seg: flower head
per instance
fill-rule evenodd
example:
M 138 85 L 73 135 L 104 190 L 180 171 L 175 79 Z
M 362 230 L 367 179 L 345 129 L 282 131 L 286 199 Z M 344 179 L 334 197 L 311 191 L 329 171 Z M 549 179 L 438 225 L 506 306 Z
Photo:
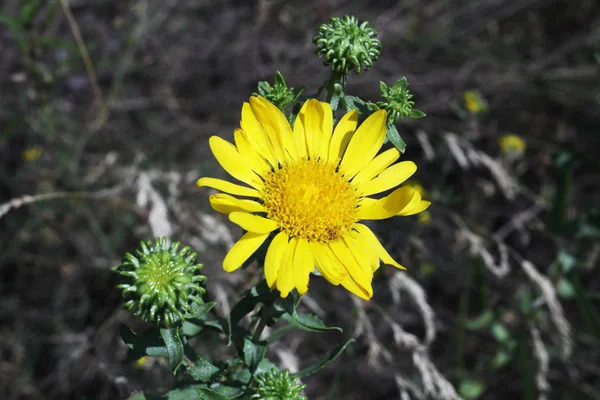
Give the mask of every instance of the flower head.
M 416 165 L 409 161 L 394 164 L 401 154 L 395 147 L 377 155 L 386 137 L 386 114 L 384 110 L 376 111 L 357 128 L 358 114 L 352 111 L 343 116 L 334 129 L 332 110 L 328 103 L 311 100 L 304 103 L 292 128 L 280 110 L 262 97 L 252 97 L 242 108 L 241 128 L 235 131 L 235 145 L 215 136 L 209 139 L 211 150 L 222 167 L 234 178 L 246 184 L 241 185 L 218 179 L 205 177 L 198 180 L 198 186 L 208 186 L 224 192 L 210 196 L 210 203 L 216 211 L 229 215 L 229 219 L 247 231 L 228 253 L 223 262 L 225 271 L 236 271 L 265 241 L 270 240 L 264 264 L 264 271 L 268 285 L 279 290 L 281 296 L 286 297 L 294 288 L 302 295 L 308 290 L 309 275 L 316 268 L 323 277 L 334 285 L 341 285 L 361 298 L 368 299 L 372 296 L 371 281 L 380 261 L 404 269 L 386 251 L 373 233 L 361 220 L 376 220 L 419 213 L 430 206 L 413 187 L 402 187 L 383 197 L 378 195 L 398 186 L 416 171 Z
M 266 81 L 259 82 L 258 87 L 259 94 L 255 93 L 252 95 L 264 97 L 280 109 L 283 110 L 297 99 L 305 88 L 294 89 L 293 87 L 288 87 L 281 73 L 277 71 L 274 81 L 274 85 L 272 86 Z
M 465 106 L 469 112 L 473 114 L 477 114 L 483 112 L 487 110 L 487 102 L 482 96 L 479 91 L 473 90 L 468 90 L 463 93 Z
M 136 250 L 135 255 L 127 253 L 122 262 L 115 270 L 120 276 L 123 282 L 117 286 L 123 291 L 124 305 L 131 311 L 146 321 L 152 321 L 163 327 L 170 327 L 182 321 L 186 313 L 192 313 L 194 304 L 203 304 L 201 297 L 206 290 L 200 285 L 206 281 L 206 277 L 200 274 L 202 264 L 196 264 L 196 254 L 191 251 L 189 246 L 179 250 L 180 243 L 167 244 L 167 240 L 164 238 L 153 243 L 149 241 L 141 244 L 141 249 Z
M 404 77 L 397 81 L 393 86 L 389 87 L 383 82 L 380 82 L 381 95 L 384 100 L 376 103 L 378 109 L 386 110 L 388 115 L 388 122 L 393 123 L 405 117 L 418 118 L 425 116 L 425 114 L 419 110 L 413 109 L 415 103 L 412 100 L 413 96 L 408 89 L 408 80 Z
M 517 135 L 512 134 L 502 135 L 498 142 L 500 148 L 503 153 L 510 154 L 516 154 L 520 155 L 525 151 L 526 147 L 526 143 L 522 138 Z
M 306 400 L 306 397 L 300 394 L 305 387 L 305 385 L 298 383 L 297 378 L 289 373 L 289 371 L 280 371 L 273 368 L 271 371 L 257 375 L 255 382 L 257 386 L 256 391 L 251 397 L 252 399 L 261 400 Z
M 350 16 L 345 16 L 342 18 L 333 17 L 328 24 L 323 24 L 319 27 L 317 36 L 313 40 L 317 47 L 316 54 L 320 57 L 324 57 L 324 61 L 325 65 L 331 65 L 332 69 L 346 75 L 353 69 L 358 73 L 364 70 L 368 70 L 372 65 L 379 58 L 381 46 L 380 40 L 376 39 L 377 32 L 372 28 L 368 26 L 368 22 L 363 22 L 359 25 L 357 18 Z

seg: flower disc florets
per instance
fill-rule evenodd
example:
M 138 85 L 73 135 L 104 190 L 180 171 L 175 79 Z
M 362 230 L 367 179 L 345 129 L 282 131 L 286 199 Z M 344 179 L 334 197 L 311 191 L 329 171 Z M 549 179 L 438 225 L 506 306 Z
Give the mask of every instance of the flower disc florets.
M 316 54 L 320 57 L 324 57 L 324 65 L 331 65 L 332 69 L 346 75 L 353 69 L 358 73 L 364 70 L 368 70 L 372 66 L 373 62 L 378 60 L 381 48 L 381 42 L 376 38 L 377 32 L 372 28 L 368 26 L 368 22 L 364 22 L 359 25 L 357 18 L 350 16 L 345 16 L 342 18 L 333 17 L 328 24 L 323 24 L 319 27 L 317 36 L 312 40 L 317 47 Z
M 203 304 L 202 296 L 206 290 L 201 286 L 206 281 L 206 277 L 200 274 L 203 264 L 196 264 L 197 255 L 188 247 L 179 250 L 180 243 L 167 244 L 167 239 L 157 240 L 154 244 L 150 241 L 141 243 L 141 249 L 136 250 L 135 254 L 127 253 L 122 262 L 115 270 L 120 276 L 123 282 L 116 287 L 122 289 L 124 304 L 131 312 L 140 317 L 145 321 L 151 321 L 162 327 L 171 327 L 181 322 L 186 314 L 192 313 L 194 304 Z
M 299 384 L 296 377 L 290 374 L 289 371 L 280 371 L 273 368 L 271 371 L 260 374 L 256 377 L 255 383 L 257 384 L 256 392 L 251 397 L 252 399 L 263 400 L 306 400 L 308 399 L 300 394 L 306 385 Z

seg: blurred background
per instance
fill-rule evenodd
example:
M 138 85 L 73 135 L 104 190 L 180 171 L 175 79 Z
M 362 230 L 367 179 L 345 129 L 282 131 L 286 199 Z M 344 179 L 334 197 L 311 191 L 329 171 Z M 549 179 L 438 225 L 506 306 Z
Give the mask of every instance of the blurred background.
M 163 360 L 128 361 L 118 325 L 136 323 L 122 308 L 110 269 L 141 241 L 164 235 L 191 246 L 205 265 L 210 299 L 218 302 L 218 312 L 225 316 L 241 291 L 261 279 L 253 268 L 232 275 L 222 272 L 221 260 L 241 231 L 208 207 L 208 191 L 194 187 L 199 176 L 224 176 L 206 145 L 210 134 L 232 139 L 243 102 L 256 90 L 256 84 L 280 71 L 290 86 L 306 85 L 311 94 L 329 77 L 329 71 L 315 55 L 312 40 L 319 25 L 331 17 L 352 14 L 371 23 L 383 44 L 381 57 L 368 72 L 350 76 L 347 93 L 378 101 L 380 80 L 389 84 L 406 75 L 418 109 L 428 114 L 424 119 L 402 121 L 397 127 L 408 146 L 404 157 L 420 166 L 412 181 L 433 204 L 426 214 L 372 224 L 387 249 L 409 270 L 401 273 L 388 266 L 380 269 L 374 281 L 375 296 L 368 304 L 314 277 L 302 307 L 343 328 L 345 333 L 287 334 L 268 356 L 283 368 L 298 370 L 350 335 L 358 340 L 338 361 L 306 380 L 308 399 L 600 399 L 600 200 L 600 4 L 595 0 L 367 1 L 94 0 L 2 0 L 0 12 L 0 398 L 8 400 L 41 399 L 124 399 L 137 389 L 160 395 L 175 384 Z M 225 351 L 208 340 L 195 346 L 215 358 Z

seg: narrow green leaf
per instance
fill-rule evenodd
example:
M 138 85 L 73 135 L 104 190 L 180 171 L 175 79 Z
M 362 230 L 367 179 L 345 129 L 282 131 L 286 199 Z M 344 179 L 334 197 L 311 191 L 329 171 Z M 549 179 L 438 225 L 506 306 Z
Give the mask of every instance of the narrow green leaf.
M 197 392 L 200 400 L 229 400 L 229 397 L 227 397 L 222 394 L 221 394 L 214 390 L 206 387 L 201 387 L 197 389 Z
M 42 5 L 48 1 L 46 0 L 33 0 L 26 2 L 21 6 L 19 15 L 19 19 L 22 24 L 30 24 Z
M 472 319 L 466 321 L 465 327 L 470 330 L 478 330 L 488 326 L 493 322 L 494 318 L 494 314 L 489 310 Z
M 274 82 L 275 86 L 276 85 L 286 86 L 286 83 L 282 75 L 278 70 L 275 75 Z
M 218 367 L 203 359 L 198 359 L 195 366 L 187 369 L 187 373 L 195 380 L 199 382 L 211 382 L 221 375 L 220 373 L 221 371 Z
M 350 339 L 347 341 L 339 345 L 335 348 L 329 352 L 322 358 L 316 362 L 295 374 L 300 378 L 302 378 L 313 374 L 328 365 L 339 357 L 345 350 L 350 344 L 354 342 L 354 339 Z
M 565 278 L 564 277 L 559 279 L 557 286 L 557 293 L 563 298 L 571 298 L 575 296 L 575 289 L 572 283 Z
M 425 113 L 421 111 L 416 109 L 412 109 L 410 114 L 407 116 L 410 118 L 414 118 L 416 119 L 421 118 L 426 116 L 426 114 Z
M 463 380 L 460 384 L 459 389 L 460 395 L 466 400 L 474 400 L 480 397 L 483 393 L 485 388 L 482 382 L 472 379 Z
M 202 319 L 216 304 L 216 302 L 207 302 L 209 303 L 200 304 L 194 303 L 192 306 L 192 312 L 188 314 L 184 315 L 185 319 Z
M 388 86 L 382 81 L 380 81 L 380 89 L 381 93 L 383 96 L 387 96 L 388 94 Z
M 338 327 L 327 327 L 324 323 L 318 316 L 311 314 L 298 314 L 296 307 L 298 300 L 296 292 L 292 292 L 291 295 L 282 301 L 283 308 L 287 314 L 283 314 L 282 318 L 302 330 L 312 332 L 320 332 L 334 330 L 342 332 L 342 329 Z
M 243 351 L 244 357 L 244 361 L 251 373 L 254 374 L 259 365 L 264 358 L 266 351 L 266 342 L 261 342 L 255 343 L 249 336 L 244 339 Z
M 503 367 L 509 363 L 512 359 L 513 358 L 511 354 L 505 350 L 501 349 L 497 351 L 492 360 L 491 363 L 493 369 L 499 369 Z
M 139 334 L 134 333 L 130 328 L 124 325 L 121 325 L 120 332 L 122 338 L 130 350 L 129 358 L 134 359 L 138 359 L 144 356 L 159 357 L 168 357 L 168 352 L 159 334 L 156 330 L 152 330 Z
M 160 333 L 166 346 L 169 360 L 170 371 L 174 374 L 183 361 L 184 355 L 184 347 L 180 337 L 178 328 L 164 328 L 160 329 Z
M 387 137 L 392 144 L 402 153 L 404 153 L 406 149 L 406 144 L 402 139 L 399 134 L 396 127 L 393 123 L 390 123 L 386 125 L 386 133 Z
M 507 342 L 510 338 L 510 333 L 504 325 L 500 322 L 497 321 L 492 324 L 491 330 L 494 337 L 498 342 L 503 343 Z

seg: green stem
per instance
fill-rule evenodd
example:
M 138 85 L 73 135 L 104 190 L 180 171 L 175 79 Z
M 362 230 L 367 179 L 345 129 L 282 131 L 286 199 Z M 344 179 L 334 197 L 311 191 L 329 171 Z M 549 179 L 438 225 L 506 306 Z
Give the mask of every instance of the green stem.
M 268 316 L 267 307 L 266 305 L 262 307 L 260 320 L 259 321 L 254 332 L 253 337 L 253 342 L 256 342 L 260 340 L 260 335 L 261 337 L 262 332 L 266 326 L 268 320 Z
M 347 75 L 341 72 L 334 70 L 333 69 L 327 86 L 327 93 L 326 102 L 330 103 L 333 111 L 335 112 L 339 103 L 339 100 L 342 96 L 344 87 L 345 87 Z

